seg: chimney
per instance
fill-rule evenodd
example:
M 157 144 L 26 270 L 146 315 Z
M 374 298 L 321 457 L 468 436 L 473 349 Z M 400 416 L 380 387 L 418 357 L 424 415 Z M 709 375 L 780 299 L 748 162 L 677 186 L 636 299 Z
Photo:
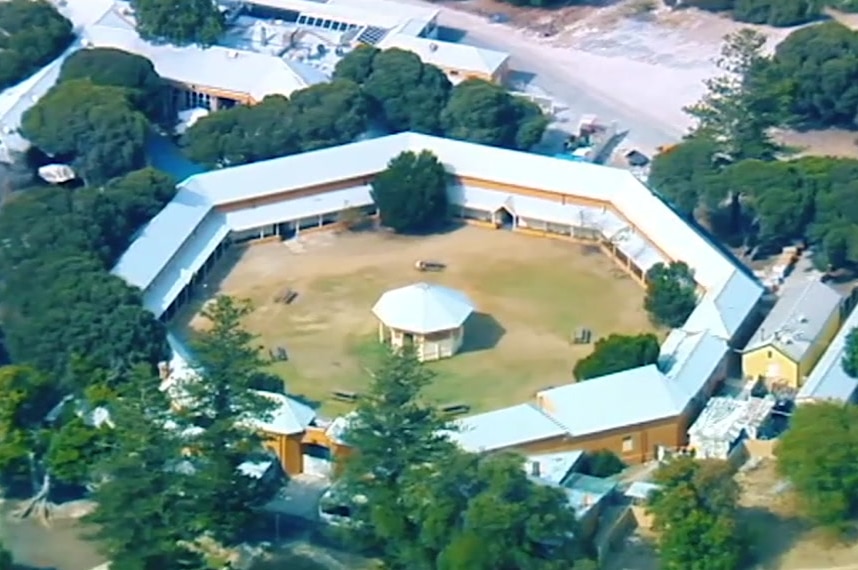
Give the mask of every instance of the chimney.
M 540 477 L 541 475 L 540 462 L 538 461 L 532 461 L 531 464 L 531 476 L 536 477 Z

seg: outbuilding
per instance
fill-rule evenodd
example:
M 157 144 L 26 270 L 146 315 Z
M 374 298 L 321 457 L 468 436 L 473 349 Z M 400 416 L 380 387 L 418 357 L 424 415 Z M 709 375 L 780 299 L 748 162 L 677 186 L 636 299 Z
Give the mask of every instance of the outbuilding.
M 385 292 L 373 307 L 372 311 L 379 321 L 379 341 L 397 349 L 408 346 L 413 346 L 419 361 L 430 361 L 451 357 L 459 351 L 464 341 L 464 323 L 474 311 L 473 303 L 464 293 L 444 286 L 426 283 L 417 283 Z

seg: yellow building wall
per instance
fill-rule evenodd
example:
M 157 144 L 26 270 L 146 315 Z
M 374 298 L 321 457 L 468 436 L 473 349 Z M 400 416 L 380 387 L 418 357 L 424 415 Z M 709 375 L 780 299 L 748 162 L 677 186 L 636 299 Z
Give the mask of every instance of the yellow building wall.
M 798 377 L 801 386 L 807 377 L 811 372 L 830 343 L 838 331 L 841 323 L 840 312 L 838 307 L 830 316 L 816 342 L 812 345 L 799 365 Z
M 765 379 L 768 384 L 777 383 L 786 385 L 793 388 L 798 388 L 800 376 L 799 365 L 776 348 L 770 345 L 767 345 L 742 354 L 742 363 L 743 373 L 746 377 L 753 378 Z

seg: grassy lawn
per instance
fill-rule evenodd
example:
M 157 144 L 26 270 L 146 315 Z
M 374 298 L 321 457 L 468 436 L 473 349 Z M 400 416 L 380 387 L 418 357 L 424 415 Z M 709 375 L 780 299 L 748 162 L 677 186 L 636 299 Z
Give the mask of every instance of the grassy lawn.
M 450 359 L 427 365 L 437 376 L 426 397 L 439 403 L 464 402 L 475 411 L 484 411 L 529 400 L 538 389 L 570 382 L 573 364 L 593 348 L 570 344 L 571 333 L 580 325 L 592 329 L 597 337 L 615 332 L 634 333 L 653 330 L 642 308 L 643 291 L 602 255 L 574 244 L 470 228 L 447 234 L 418 239 L 391 240 L 374 235 L 339 236 L 335 243 L 294 254 L 280 243 L 248 248 L 218 287 L 221 292 L 251 299 L 256 309 L 245 322 L 267 348 L 286 347 L 290 360 L 272 364 L 272 370 L 285 378 L 289 391 L 319 404 L 325 416 L 346 412 L 350 406 L 332 401 L 330 395 L 335 388 L 360 392 L 368 385 L 368 371 L 382 349 L 377 340 L 377 323 L 369 310 L 385 290 L 422 280 L 438 282 L 467 293 L 478 309 L 465 324 L 465 344 L 461 353 Z M 413 270 L 414 259 L 443 259 L 449 266 L 443 273 L 421 274 Z M 287 285 L 300 293 L 294 304 L 286 306 L 272 300 Z

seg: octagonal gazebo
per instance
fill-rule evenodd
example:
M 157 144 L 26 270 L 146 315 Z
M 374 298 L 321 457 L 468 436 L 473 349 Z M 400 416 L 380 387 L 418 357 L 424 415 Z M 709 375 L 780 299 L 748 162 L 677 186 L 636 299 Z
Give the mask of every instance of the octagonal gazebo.
M 390 344 L 395 350 L 407 346 L 413 346 L 419 361 L 430 361 L 450 357 L 460 350 L 464 337 L 464 323 L 474 311 L 474 305 L 465 294 L 447 287 L 426 283 L 418 283 L 385 292 L 373 307 L 372 311 L 379 321 L 379 342 Z

